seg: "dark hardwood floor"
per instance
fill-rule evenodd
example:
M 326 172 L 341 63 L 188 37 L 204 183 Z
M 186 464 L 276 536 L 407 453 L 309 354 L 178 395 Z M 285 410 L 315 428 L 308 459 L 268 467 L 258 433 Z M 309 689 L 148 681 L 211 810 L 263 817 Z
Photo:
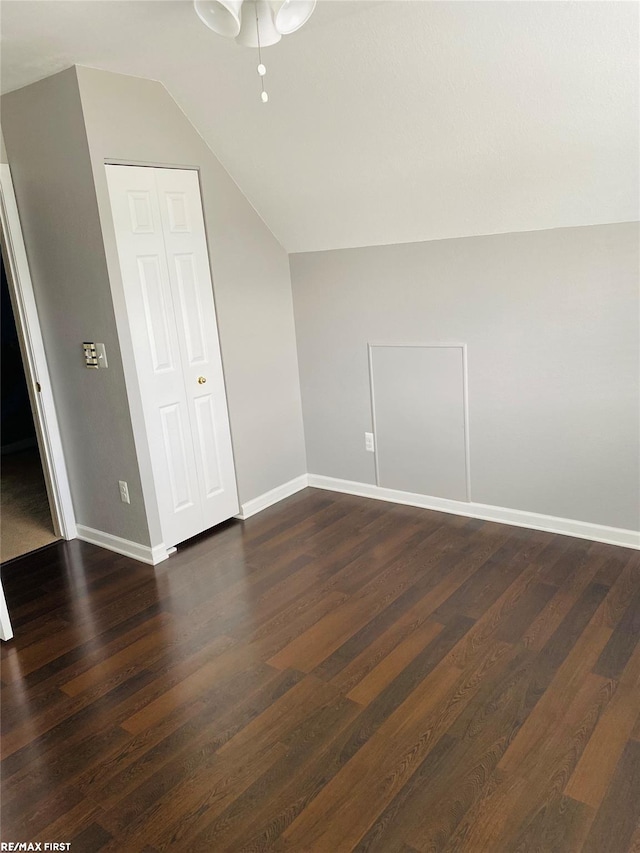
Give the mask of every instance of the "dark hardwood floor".
M 243 523 L 234 521 L 185 546 L 155 569 L 77 541 L 57 544 L 5 567 L 3 577 L 16 637 L 2 648 L 2 841 L 71 841 L 71 851 L 277 851 L 410 853 L 414 851 L 640 853 L 640 554 L 632 550 L 315 490 L 307 490 Z

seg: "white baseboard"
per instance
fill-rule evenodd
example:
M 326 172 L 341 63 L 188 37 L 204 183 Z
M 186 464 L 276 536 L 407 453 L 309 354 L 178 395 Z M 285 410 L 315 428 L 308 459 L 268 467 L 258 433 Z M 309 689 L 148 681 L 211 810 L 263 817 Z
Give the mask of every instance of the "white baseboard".
M 77 529 L 77 537 L 81 540 L 151 565 L 155 565 L 167 559 L 171 550 L 162 545 L 153 547 L 147 546 L 78 524 Z
M 236 517 L 242 520 L 245 520 L 261 511 L 282 500 L 292 495 L 308 486 L 308 476 L 304 474 L 285 483 L 241 505 L 241 511 Z
M 244 520 L 309 486 L 322 489 L 490 521 L 585 539 L 640 550 L 640 532 L 579 521 L 472 502 L 464 502 L 394 490 L 373 485 L 312 474 L 305 474 L 291 480 L 241 505 L 241 512 L 235 517 Z M 163 544 L 152 548 L 81 525 L 77 525 L 78 538 L 85 541 L 154 566 L 166 559 L 176 549 L 167 549 Z
M 640 550 L 640 532 L 517 510 L 471 502 L 462 502 L 389 489 L 370 484 L 354 482 L 320 475 L 308 474 L 308 485 L 312 487 L 428 509 L 548 532 L 596 541 Z

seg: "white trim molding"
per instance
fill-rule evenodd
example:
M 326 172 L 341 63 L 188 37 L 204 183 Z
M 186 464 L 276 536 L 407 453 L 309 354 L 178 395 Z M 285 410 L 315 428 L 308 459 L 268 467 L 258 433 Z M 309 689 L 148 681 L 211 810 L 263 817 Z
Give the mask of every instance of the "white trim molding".
M 245 520 L 278 502 L 300 491 L 308 486 L 308 475 L 304 474 L 289 481 L 241 505 L 241 512 L 235 517 L 241 520 Z
M 0 582 L 0 640 L 9 641 L 13 636 L 13 632 L 5 597 L 1 581 Z
M 471 502 L 464 502 L 404 492 L 373 485 L 318 475 L 308 474 L 308 486 L 317 488 L 443 512 L 579 538 L 640 550 L 640 532 L 518 510 Z
M 45 480 L 55 532 L 68 540 L 76 538 L 76 526 L 70 487 L 67 472 L 34 293 L 10 169 L 7 164 L 0 164 L 0 221 L 7 268 L 7 279 L 19 336 L 30 401 L 34 419 Z
M 77 538 L 84 541 L 153 566 L 167 559 L 176 549 L 167 549 L 164 544 L 153 547 L 139 544 L 77 523 Z
M 458 501 L 383 488 L 376 485 L 305 473 L 241 505 L 241 512 L 235 517 L 243 521 L 307 487 L 316 488 L 484 520 L 615 545 L 640 550 L 640 532 L 518 510 L 470 502 Z M 154 547 L 146 546 L 81 525 L 77 525 L 79 539 L 151 565 L 156 565 L 169 557 L 176 549 L 159 545 Z

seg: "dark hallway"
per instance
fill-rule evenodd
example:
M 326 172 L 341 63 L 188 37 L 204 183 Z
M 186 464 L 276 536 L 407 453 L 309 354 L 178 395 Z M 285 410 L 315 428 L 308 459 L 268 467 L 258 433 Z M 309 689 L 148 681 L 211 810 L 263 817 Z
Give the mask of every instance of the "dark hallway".
M 26 380 L 4 264 L 0 257 L 1 280 L 1 464 L 0 562 L 4 562 L 53 542 L 58 538 L 54 532 L 30 404 Z

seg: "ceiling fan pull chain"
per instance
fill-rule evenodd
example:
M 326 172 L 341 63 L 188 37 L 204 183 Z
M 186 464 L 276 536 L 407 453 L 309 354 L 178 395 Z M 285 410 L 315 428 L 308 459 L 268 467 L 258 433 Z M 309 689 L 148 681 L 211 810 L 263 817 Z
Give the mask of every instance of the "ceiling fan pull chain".
M 257 71 L 260 76 L 262 89 L 261 94 L 261 99 L 263 103 L 268 103 L 268 94 L 265 90 L 264 81 L 264 76 L 266 73 L 266 68 L 262 61 L 261 53 L 260 34 L 258 11 L 258 5 L 256 1 L 255 7 L 256 13 L 256 26 L 257 42 L 259 63 L 257 67 Z

